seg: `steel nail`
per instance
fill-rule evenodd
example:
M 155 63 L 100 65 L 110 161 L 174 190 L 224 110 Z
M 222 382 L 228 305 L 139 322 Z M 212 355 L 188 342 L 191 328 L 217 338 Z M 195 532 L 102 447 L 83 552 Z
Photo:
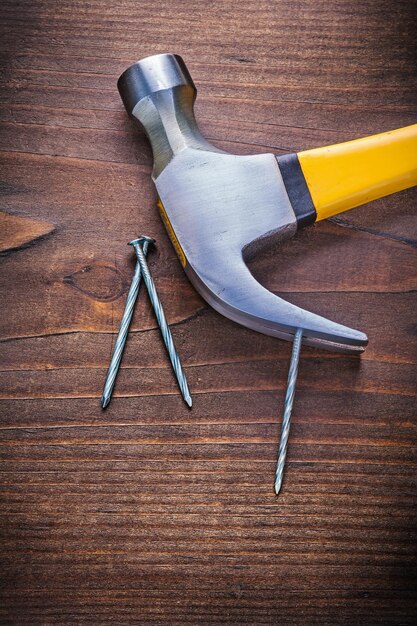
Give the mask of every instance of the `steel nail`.
M 130 324 L 133 316 L 134 307 L 139 291 L 141 279 L 141 272 L 140 263 L 137 261 L 134 274 L 129 291 L 125 307 L 118 334 L 114 348 L 111 360 L 107 373 L 101 400 L 101 405 L 103 409 L 108 405 L 111 399 L 113 389 L 119 368 L 123 352 L 126 342 Z M 143 253 L 146 257 L 150 241 L 145 241 L 143 245 Z
M 137 239 L 130 242 L 133 246 L 135 250 L 145 284 L 155 313 L 168 354 L 180 389 L 183 397 L 188 406 L 192 407 L 192 401 L 184 371 L 181 365 L 179 356 L 175 348 L 172 336 L 159 298 L 156 291 L 155 285 L 149 270 L 142 247 L 147 243 L 154 243 L 154 240 L 146 236 L 142 236 Z
M 286 394 L 284 406 L 284 413 L 282 422 L 281 437 L 279 447 L 278 458 L 275 477 L 275 492 L 277 496 L 281 489 L 288 443 L 291 419 L 291 414 L 293 405 L 298 369 L 298 365 L 300 353 L 303 330 L 299 327 L 295 333 L 289 370 Z

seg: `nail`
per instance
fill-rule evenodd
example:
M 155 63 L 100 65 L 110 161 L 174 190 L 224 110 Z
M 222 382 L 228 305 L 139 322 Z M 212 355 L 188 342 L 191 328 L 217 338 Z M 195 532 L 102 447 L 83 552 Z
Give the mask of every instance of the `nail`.
M 123 352 L 126 342 L 130 324 L 133 316 L 134 307 L 139 291 L 141 279 L 141 271 L 139 261 L 136 264 L 134 275 L 132 280 L 118 334 L 114 348 L 110 364 L 107 373 L 102 395 L 101 404 L 103 410 L 108 405 L 111 399 L 113 389 L 119 368 Z M 150 241 L 145 241 L 143 245 L 143 253 L 146 257 Z
M 145 258 L 144 249 L 146 243 L 154 243 L 154 240 L 146 236 L 142 236 L 137 239 L 129 242 L 134 247 L 141 270 L 142 275 L 161 331 L 162 337 L 166 347 L 177 381 L 183 397 L 188 406 L 192 407 L 192 402 L 186 378 L 180 362 L 180 359 L 174 345 L 172 336 L 159 298 Z
M 298 369 L 298 365 L 300 353 L 303 329 L 298 328 L 295 334 L 289 370 L 286 394 L 284 406 L 284 413 L 282 423 L 281 437 L 279 447 L 278 458 L 275 477 L 275 492 L 278 496 L 282 485 L 285 461 L 287 452 L 288 442 L 291 420 L 291 414 L 293 405 Z

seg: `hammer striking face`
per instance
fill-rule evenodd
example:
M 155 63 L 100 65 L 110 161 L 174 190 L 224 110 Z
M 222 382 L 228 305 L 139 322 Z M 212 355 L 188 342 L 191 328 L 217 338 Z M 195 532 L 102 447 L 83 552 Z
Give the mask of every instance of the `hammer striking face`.
M 251 274 L 245 261 L 265 245 L 291 237 L 299 227 L 417 183 L 417 125 L 344 144 L 278 157 L 272 154 L 243 156 L 226 153 L 207 142 L 198 129 L 193 112 L 196 89 L 182 58 L 171 54 L 163 54 L 144 59 L 130 67 L 119 79 L 118 88 L 128 113 L 141 122 L 150 140 L 154 157 L 153 178 L 159 197 L 161 214 L 186 274 L 199 293 L 218 311 L 238 323 L 268 335 L 292 340 L 297 329 L 302 329 L 304 343 L 342 351 L 361 352 L 368 343 L 364 333 L 333 322 L 289 303 L 265 289 Z

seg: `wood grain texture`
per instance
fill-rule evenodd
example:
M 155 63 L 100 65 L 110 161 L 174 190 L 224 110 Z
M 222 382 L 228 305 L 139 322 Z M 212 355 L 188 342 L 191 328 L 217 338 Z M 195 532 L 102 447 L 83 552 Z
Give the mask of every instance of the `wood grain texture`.
M 0 253 L 4 253 L 28 245 L 33 241 L 52 232 L 54 228 L 53 224 L 42 222 L 38 220 L 34 220 L 11 215 L 0 211 Z
M 368 333 L 371 343 L 361 359 L 305 348 L 302 352 L 285 482 L 278 500 L 272 486 L 290 346 L 235 325 L 210 309 L 187 282 L 157 213 L 151 179 L 152 155 L 142 130 L 134 128 L 124 112 L 115 84 L 119 75 L 133 60 L 168 50 L 183 55 L 199 88 L 196 112 L 202 132 L 219 147 L 239 154 L 298 151 L 416 123 L 416 10 L 413 1 L 365 0 L 309 0 L 207 3 L 198 0 L 136 1 L 6 0 L 2 3 L 0 50 L 3 78 L 0 96 L 1 170 L 2 259 L 0 398 L 1 564 L 0 620 L 2 624 L 178 624 L 411 625 L 417 623 L 416 582 L 416 326 L 417 196 L 413 188 L 299 232 L 293 240 L 264 252 L 250 263 L 254 275 L 268 288 L 299 305 Z M 127 241 L 142 231 L 154 236 L 159 246 L 148 258 L 193 392 L 194 408 L 188 412 L 178 393 L 147 299 L 140 296 L 112 403 L 104 414 L 98 402 L 134 264 Z

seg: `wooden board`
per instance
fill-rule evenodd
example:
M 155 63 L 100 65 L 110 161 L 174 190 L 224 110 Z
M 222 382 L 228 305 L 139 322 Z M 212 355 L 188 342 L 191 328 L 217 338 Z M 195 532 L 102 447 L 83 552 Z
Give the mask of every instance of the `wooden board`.
M 260 255 L 250 268 L 266 287 L 299 305 L 369 333 L 370 345 L 361 359 L 303 348 L 285 481 L 280 498 L 275 497 L 272 486 L 290 346 L 242 328 L 216 314 L 197 295 L 185 277 L 158 216 L 151 180 L 152 155 L 142 130 L 135 129 L 125 114 L 116 87 L 117 77 L 133 60 L 169 50 L 183 55 L 199 88 L 196 112 L 202 132 L 218 147 L 237 153 L 290 152 L 376 133 L 416 122 L 416 15 L 414 2 L 381 0 L 224 1 L 217 3 L 191 1 L 27 0 L 2 2 L 0 54 L 4 71 L 1 95 L 1 363 L 0 374 L 2 523 L 0 620 L 5 624 L 415 624 L 417 619 L 415 539 L 416 469 L 416 324 L 417 196 L 414 188 L 300 232 L 293 240 Z M 139 232 L 155 236 L 158 246 L 148 259 L 193 391 L 194 407 L 190 412 L 180 399 L 145 293 L 140 296 L 112 404 L 102 413 L 99 398 L 135 262 L 126 243 Z

